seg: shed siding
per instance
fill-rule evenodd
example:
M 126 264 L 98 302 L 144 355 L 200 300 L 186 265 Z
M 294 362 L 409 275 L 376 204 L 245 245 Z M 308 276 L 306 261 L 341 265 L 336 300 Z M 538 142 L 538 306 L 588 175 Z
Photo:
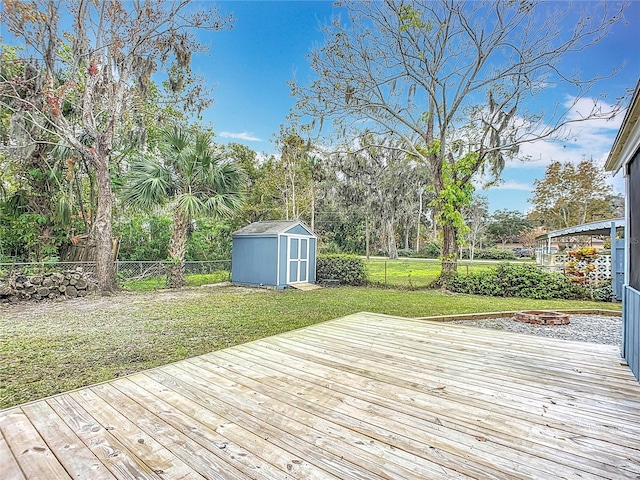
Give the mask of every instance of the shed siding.
M 277 279 L 277 237 L 260 237 L 242 236 L 233 238 L 232 267 L 232 281 L 236 283 L 252 285 L 268 285 L 272 286 L 276 285 Z
M 310 231 L 306 230 L 303 226 L 298 224 L 289 229 L 285 232 L 286 234 L 297 235 L 309 236 L 312 235 Z
M 627 189 L 627 207 L 628 229 L 625 235 L 627 243 L 628 272 L 626 279 L 623 308 L 623 355 L 637 379 L 640 381 L 640 189 L 636 186 L 640 185 L 640 148 L 636 147 L 636 151 L 628 166 Z
M 280 236 L 279 252 L 280 272 L 278 284 L 277 285 L 279 289 L 287 285 L 288 253 L 288 237 L 285 235 Z M 273 251 L 277 251 L 275 247 Z
M 625 286 L 623 305 L 624 316 L 623 327 L 623 356 L 636 377 L 640 382 L 640 292 L 629 286 Z
M 316 256 L 317 238 L 310 238 L 309 240 L 310 244 L 309 249 L 309 283 L 316 283 Z
M 294 272 L 290 283 L 315 282 L 316 238 L 309 228 L 297 221 L 264 221 L 251 224 L 233 233 L 232 268 L 232 281 L 239 284 L 272 286 L 280 289 L 288 286 L 288 275 Z M 294 260 L 290 262 L 289 242 L 292 237 L 296 239 L 293 248 L 304 246 L 305 255 L 299 255 L 294 250 L 293 255 Z M 307 258 L 306 254 L 306 245 L 310 246 Z
M 628 229 L 625 237 L 628 237 L 628 242 L 629 273 L 626 283 L 632 287 L 637 291 L 640 291 L 640 187 L 640 145 L 638 149 L 628 165 L 627 194 Z

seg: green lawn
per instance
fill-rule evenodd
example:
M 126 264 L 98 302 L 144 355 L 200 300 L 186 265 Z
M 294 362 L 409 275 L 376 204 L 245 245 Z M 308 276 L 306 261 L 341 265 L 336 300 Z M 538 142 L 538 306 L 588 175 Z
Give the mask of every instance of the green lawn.
M 369 281 L 374 284 L 398 287 L 428 287 L 437 277 L 441 270 L 441 265 L 440 261 L 399 259 L 397 260 L 371 259 L 365 261 L 365 266 Z M 464 273 L 475 272 L 486 270 L 496 265 L 496 262 L 472 262 L 459 263 L 458 270 Z
M 121 286 L 124 290 L 137 291 L 152 291 L 166 288 L 166 276 L 158 275 L 139 280 L 127 280 L 122 282 Z M 186 276 L 187 286 L 192 287 L 200 286 L 208 284 L 214 284 L 229 281 L 230 277 L 230 272 L 226 270 L 220 270 L 215 272 L 206 274 L 189 274 Z
M 404 259 L 392 260 L 377 258 L 364 260 L 369 282 L 374 285 L 394 287 L 422 288 L 430 286 L 440 273 L 441 269 L 440 261 L 420 259 Z M 140 280 L 132 280 L 124 281 L 121 285 L 125 290 L 138 291 L 151 291 L 165 288 L 166 282 L 166 276 L 155 276 Z M 187 286 L 198 286 L 228 281 L 230 277 L 230 271 L 222 270 L 209 274 L 187 274 Z M 477 261 L 473 262 L 463 261 L 458 266 L 459 271 L 465 273 L 483 271 L 495 266 L 497 262 L 487 262 Z
M 529 309 L 620 308 L 619 304 L 556 300 L 543 301 L 509 298 L 495 298 L 445 293 L 432 290 L 397 290 L 381 288 L 351 287 L 330 288 L 307 292 L 248 289 L 233 287 L 212 288 L 206 287 L 173 291 L 145 292 L 126 292 L 106 298 L 100 297 L 65 302 L 9 306 L 0 312 L 0 408 L 6 407 L 219 349 L 360 311 L 367 311 L 411 317 L 460 313 Z

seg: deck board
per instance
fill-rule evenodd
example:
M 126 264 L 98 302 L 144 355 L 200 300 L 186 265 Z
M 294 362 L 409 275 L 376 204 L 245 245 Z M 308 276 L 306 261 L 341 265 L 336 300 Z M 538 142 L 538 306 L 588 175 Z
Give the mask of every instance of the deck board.
M 566 341 L 420 320 L 361 313 L 197 357 L 34 402 L 0 411 L 0 476 L 3 480 L 83 478 L 101 479 L 312 479 L 423 479 L 640 478 L 640 385 L 622 362 L 616 347 Z

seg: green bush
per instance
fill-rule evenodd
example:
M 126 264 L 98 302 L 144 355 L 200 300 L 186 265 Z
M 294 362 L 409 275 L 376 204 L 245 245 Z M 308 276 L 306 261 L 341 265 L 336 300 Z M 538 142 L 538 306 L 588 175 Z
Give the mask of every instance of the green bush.
M 509 250 L 501 249 L 486 249 L 476 250 L 474 253 L 474 259 L 480 260 L 484 259 L 499 260 L 513 260 L 517 259 L 513 251 Z M 460 253 L 460 258 L 468 258 L 469 254 L 468 249 L 463 249 Z
M 422 258 L 439 258 L 441 254 L 441 247 L 439 243 L 435 242 L 431 242 L 419 249 L 418 256 Z
M 357 256 L 341 254 L 332 254 L 328 255 L 318 255 L 316 275 L 319 281 L 326 280 L 337 280 L 344 285 L 364 285 L 367 281 L 364 261 Z
M 593 291 L 593 300 L 603 302 L 611 302 L 615 301 L 616 296 L 612 286 L 612 282 L 611 278 L 600 281 L 594 288 Z
M 560 273 L 548 272 L 533 265 L 502 263 L 488 270 L 474 273 L 468 275 L 457 273 L 447 280 L 446 286 L 449 290 L 460 293 L 476 294 L 489 296 L 512 297 L 518 297 L 536 299 L 584 299 L 589 297 L 587 290 L 582 286 L 575 283 Z
M 323 242 L 319 242 L 318 249 L 321 255 L 322 254 L 338 254 L 342 253 L 340 246 L 336 243 L 336 242 L 332 241 L 327 243 Z

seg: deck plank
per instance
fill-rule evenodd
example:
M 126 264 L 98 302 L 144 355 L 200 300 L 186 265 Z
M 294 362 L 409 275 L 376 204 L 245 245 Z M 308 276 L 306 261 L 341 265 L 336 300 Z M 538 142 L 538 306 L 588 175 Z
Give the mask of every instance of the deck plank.
M 254 455 L 243 447 L 241 443 L 235 442 L 217 432 L 218 427 L 225 424 L 227 420 L 215 415 L 210 411 L 172 391 L 143 374 L 139 374 L 131 377 L 122 379 L 114 384 L 118 389 L 130 396 L 134 396 L 144 404 L 146 408 L 186 435 L 214 455 L 219 459 L 216 463 L 228 479 L 241 478 L 276 478 L 282 473 L 266 461 Z
M 633 470 L 640 474 L 640 465 L 607 454 L 608 443 L 603 441 L 598 443 L 604 450 L 587 453 L 583 445 L 575 444 L 568 439 L 585 433 L 586 428 L 578 435 L 547 425 L 532 427 L 531 419 L 527 421 L 501 412 L 502 408 L 494 411 L 487 417 L 487 410 L 477 405 L 462 404 L 440 390 L 425 393 L 419 390 L 358 377 L 341 370 L 343 382 L 330 381 L 334 378 L 300 357 L 280 355 L 273 351 L 261 353 L 254 347 L 250 353 L 243 354 L 239 349 L 234 349 L 225 364 L 227 369 L 232 369 L 236 366 L 250 366 L 256 380 L 271 384 L 278 384 L 284 388 L 297 386 L 295 379 L 313 383 L 317 386 L 325 386 L 333 391 L 345 393 L 346 397 L 332 393 L 344 402 L 352 402 L 351 397 L 361 399 L 372 405 L 377 405 L 393 409 L 398 414 L 392 413 L 394 420 L 399 420 L 397 415 L 410 414 L 409 420 L 413 426 L 418 419 L 456 429 L 474 436 L 486 436 L 506 447 L 517 445 L 522 452 L 541 456 L 550 461 L 598 473 L 603 469 L 613 474 L 618 467 Z M 637 454 L 629 449 L 628 453 L 632 458 Z M 273 372 L 279 372 L 281 376 L 275 376 Z M 224 360 L 217 355 L 217 360 Z
M 71 478 L 62 465 L 57 461 L 56 457 L 20 408 L 14 408 L 0 413 L 0 429 L 10 448 L 25 478 L 56 480 L 70 479 Z
M 566 341 L 378 314 L 360 313 L 197 357 L 9 409 L 0 412 L 0 478 L 9 480 L 74 478 L 158 480 L 162 478 L 358 480 L 381 479 L 517 478 L 640 479 L 640 385 L 620 360 L 616 347 Z
M 370 477 L 369 471 L 356 469 L 341 460 L 339 456 L 327 454 L 313 448 L 292 434 L 283 431 L 269 423 L 269 417 L 258 413 L 250 406 L 245 406 L 249 400 L 243 395 L 220 398 L 219 394 L 224 394 L 224 389 L 219 385 L 202 385 L 203 389 L 197 387 L 203 382 L 181 371 L 175 372 L 176 364 L 162 369 L 149 372 L 149 376 L 163 385 L 176 390 L 186 397 L 227 420 L 227 422 L 218 426 L 217 431 L 244 444 L 247 449 L 259 456 L 267 448 L 270 461 L 284 472 L 303 470 L 311 479 L 336 478 L 344 478 L 348 474 L 355 479 L 365 479 Z M 178 376 L 172 375 L 178 372 Z M 189 381 L 183 381 L 187 377 Z
M 281 363 L 277 363 L 278 354 L 272 351 L 263 356 L 241 355 L 236 348 L 225 361 L 217 367 L 237 371 L 243 368 L 258 381 L 308 396 L 311 389 L 330 388 L 332 397 L 352 406 L 357 410 L 367 407 L 367 413 L 379 417 L 386 417 L 395 422 L 402 421 L 413 428 L 422 428 L 429 432 L 429 426 L 437 429 L 435 436 L 449 438 L 453 436 L 447 429 L 452 429 L 475 438 L 488 438 L 508 449 L 517 446 L 518 453 L 512 455 L 521 459 L 523 453 L 546 458 L 548 475 L 558 471 L 558 464 L 592 472 L 598 479 L 604 473 L 614 474 L 618 468 L 637 469 L 640 474 L 640 465 L 624 462 L 605 453 L 597 457 L 599 463 L 584 455 L 584 446 L 572 444 L 561 436 L 567 432 L 554 432 L 548 427 L 539 433 L 530 431 L 531 425 L 495 412 L 488 419 L 484 410 L 466 405 L 457 406 L 448 398 L 438 398 L 437 394 L 428 397 L 417 391 L 408 391 L 394 385 L 379 382 L 375 385 L 367 379 L 360 380 L 354 375 L 344 374 L 342 381 L 328 384 L 314 365 L 292 357 L 285 357 Z M 327 415 L 333 415 L 335 420 L 335 411 L 329 411 Z M 278 371 L 282 372 L 279 377 L 272 373 Z M 215 360 L 224 361 L 222 357 L 216 356 Z M 205 358 L 193 360 L 204 362 Z M 240 376 L 235 381 L 243 381 Z M 207 356 L 205 360 L 214 360 Z
M 206 368 L 210 366 L 204 359 L 194 359 L 193 364 L 181 363 L 180 367 L 198 376 L 209 385 L 225 385 L 224 390 L 215 392 L 216 398 L 221 398 L 227 393 L 247 388 L 252 390 L 252 403 L 248 408 L 262 418 L 268 417 L 271 425 L 295 435 L 300 440 L 304 440 L 312 446 L 336 455 L 340 455 L 343 459 L 365 468 L 370 472 L 381 474 L 385 471 L 393 474 L 395 479 L 405 477 L 410 473 L 405 467 L 406 463 L 412 465 L 411 472 L 414 476 L 419 473 L 425 478 L 440 478 L 444 471 L 449 479 L 456 472 L 433 463 L 423 462 L 414 457 L 408 457 L 396 449 L 367 435 L 359 435 L 353 430 L 342 427 L 336 423 L 337 411 L 332 411 L 329 420 L 291 403 L 291 392 L 272 390 L 265 393 L 261 393 L 260 385 L 249 378 L 231 374 L 229 370 L 224 371 L 229 375 L 220 374 L 218 370 Z M 269 410 L 261 407 L 268 402 Z M 347 451 L 343 445 L 354 447 Z
M 582 371 L 576 372 L 568 367 L 565 375 L 555 374 L 535 364 L 531 358 L 527 364 L 522 358 L 515 358 L 513 353 L 503 356 L 495 352 L 490 355 L 486 352 L 478 354 L 471 351 L 456 352 L 445 347 L 412 345 L 408 342 L 401 344 L 388 342 L 384 344 L 379 341 L 373 347 L 369 336 L 348 331 L 349 339 L 348 347 L 344 345 L 344 336 L 340 334 L 315 331 L 313 337 L 302 337 L 292 341 L 283 336 L 279 341 L 300 344 L 319 350 L 332 349 L 340 350 L 347 356 L 352 356 L 354 348 L 358 350 L 357 360 L 363 364 L 378 364 L 396 366 L 401 363 L 402 368 L 410 367 L 418 371 L 431 371 L 448 373 L 455 378 L 468 373 L 475 377 L 486 372 L 487 381 L 494 380 L 500 382 L 517 380 L 517 384 L 525 393 L 553 391 L 557 394 L 568 390 L 572 397 L 578 393 L 592 403 L 599 414 L 605 409 L 614 410 L 611 414 L 618 418 L 622 415 L 632 419 L 640 407 L 640 401 L 632 395 L 633 388 L 628 378 L 624 385 L 625 389 L 615 388 L 621 383 L 609 378 L 603 372 L 599 381 L 599 389 L 591 388 L 587 381 L 580 383 L 583 378 Z M 607 386 L 618 391 L 614 402 L 608 394 L 602 395 L 602 390 L 607 393 Z M 434 364 L 433 359 L 446 359 L 446 363 L 438 362 Z
M 203 449 L 197 444 L 137 403 L 135 399 L 138 395 L 137 390 L 132 398 L 123 393 L 111 384 L 103 384 L 90 389 L 106 402 L 114 407 L 138 428 L 156 441 L 195 471 L 207 478 L 225 480 L 239 477 L 235 472 L 222 468 L 218 459 L 209 450 Z
M 321 338 L 334 335 L 344 341 L 346 336 L 355 343 L 361 339 L 370 352 L 375 355 L 379 349 L 387 349 L 393 353 L 405 351 L 414 352 L 413 356 L 417 366 L 437 368 L 473 367 L 474 372 L 490 371 L 492 377 L 508 374 L 512 378 L 527 382 L 534 388 L 539 387 L 570 388 L 572 392 L 580 392 L 596 398 L 601 391 L 605 393 L 605 400 L 610 401 L 610 391 L 616 390 L 616 401 L 630 406 L 635 413 L 640 406 L 640 400 L 634 395 L 635 389 L 632 375 L 629 369 L 618 364 L 598 369 L 596 378 L 591 378 L 586 368 L 570 362 L 575 355 L 573 351 L 567 351 L 561 356 L 559 352 L 549 352 L 542 359 L 530 354 L 525 354 L 517 348 L 519 343 L 507 348 L 497 346 L 488 348 L 482 346 L 484 337 L 474 341 L 454 330 L 443 342 L 437 331 L 422 334 L 419 340 L 414 340 L 417 334 L 404 336 L 402 332 L 394 334 L 399 340 L 366 327 L 345 329 L 341 327 L 322 326 L 310 336 L 296 338 L 296 341 L 316 340 L 320 342 Z M 523 335 L 503 332 L 504 339 L 511 342 L 520 340 Z M 587 350 L 586 358 L 593 358 L 597 353 L 588 351 L 589 344 L 578 345 L 583 350 Z M 620 379 L 613 376 L 617 372 L 621 373 Z M 611 362 L 611 354 L 605 354 L 607 359 Z M 333 339 L 328 339 L 324 341 L 329 344 Z M 279 338 L 288 339 L 285 334 Z M 439 359 L 446 360 L 440 364 Z M 545 374 L 541 379 L 539 374 Z
M 349 328 L 357 327 L 357 333 L 370 332 L 375 335 L 385 336 L 415 344 L 417 335 L 421 343 L 425 343 L 425 336 L 428 332 L 427 338 L 446 342 L 447 346 L 455 351 L 472 351 L 511 354 L 512 352 L 527 353 L 527 357 L 547 366 L 556 366 L 554 360 L 558 354 L 563 358 L 563 365 L 575 367 L 585 371 L 592 367 L 596 370 L 603 368 L 607 369 L 609 378 L 627 380 L 631 371 L 621 368 L 611 369 L 609 353 L 619 352 L 618 346 L 593 344 L 581 342 L 562 341 L 560 346 L 556 339 L 508 332 L 501 332 L 490 330 L 483 331 L 479 338 L 475 335 L 479 333 L 477 328 L 438 323 L 438 327 L 409 323 L 410 327 L 401 332 L 386 327 L 383 322 L 373 323 L 370 318 L 349 322 Z M 321 328 L 344 328 L 344 324 L 326 322 Z M 567 356 L 568 346 L 573 354 Z
M 7 479 L 24 480 L 24 476 L 17 461 L 1 431 L 0 432 L 0 478 Z
M 158 475 L 181 479 L 204 480 L 203 476 L 194 471 L 168 450 L 156 439 L 139 428 L 132 422 L 118 409 L 101 398 L 91 389 L 84 389 L 70 393 L 70 396 L 94 418 L 130 452 L 143 463 L 150 470 Z
M 77 441 L 77 437 L 71 429 L 46 402 L 36 402 L 31 404 L 23 406 L 22 409 L 59 461 L 73 478 L 90 478 L 94 480 L 111 480 L 115 478 L 96 456 L 82 443 Z
M 49 398 L 47 402 L 74 432 L 80 442 L 85 444 L 118 480 L 160 480 L 161 477 L 135 456 L 110 433 L 108 424 L 103 426 L 67 394 Z

